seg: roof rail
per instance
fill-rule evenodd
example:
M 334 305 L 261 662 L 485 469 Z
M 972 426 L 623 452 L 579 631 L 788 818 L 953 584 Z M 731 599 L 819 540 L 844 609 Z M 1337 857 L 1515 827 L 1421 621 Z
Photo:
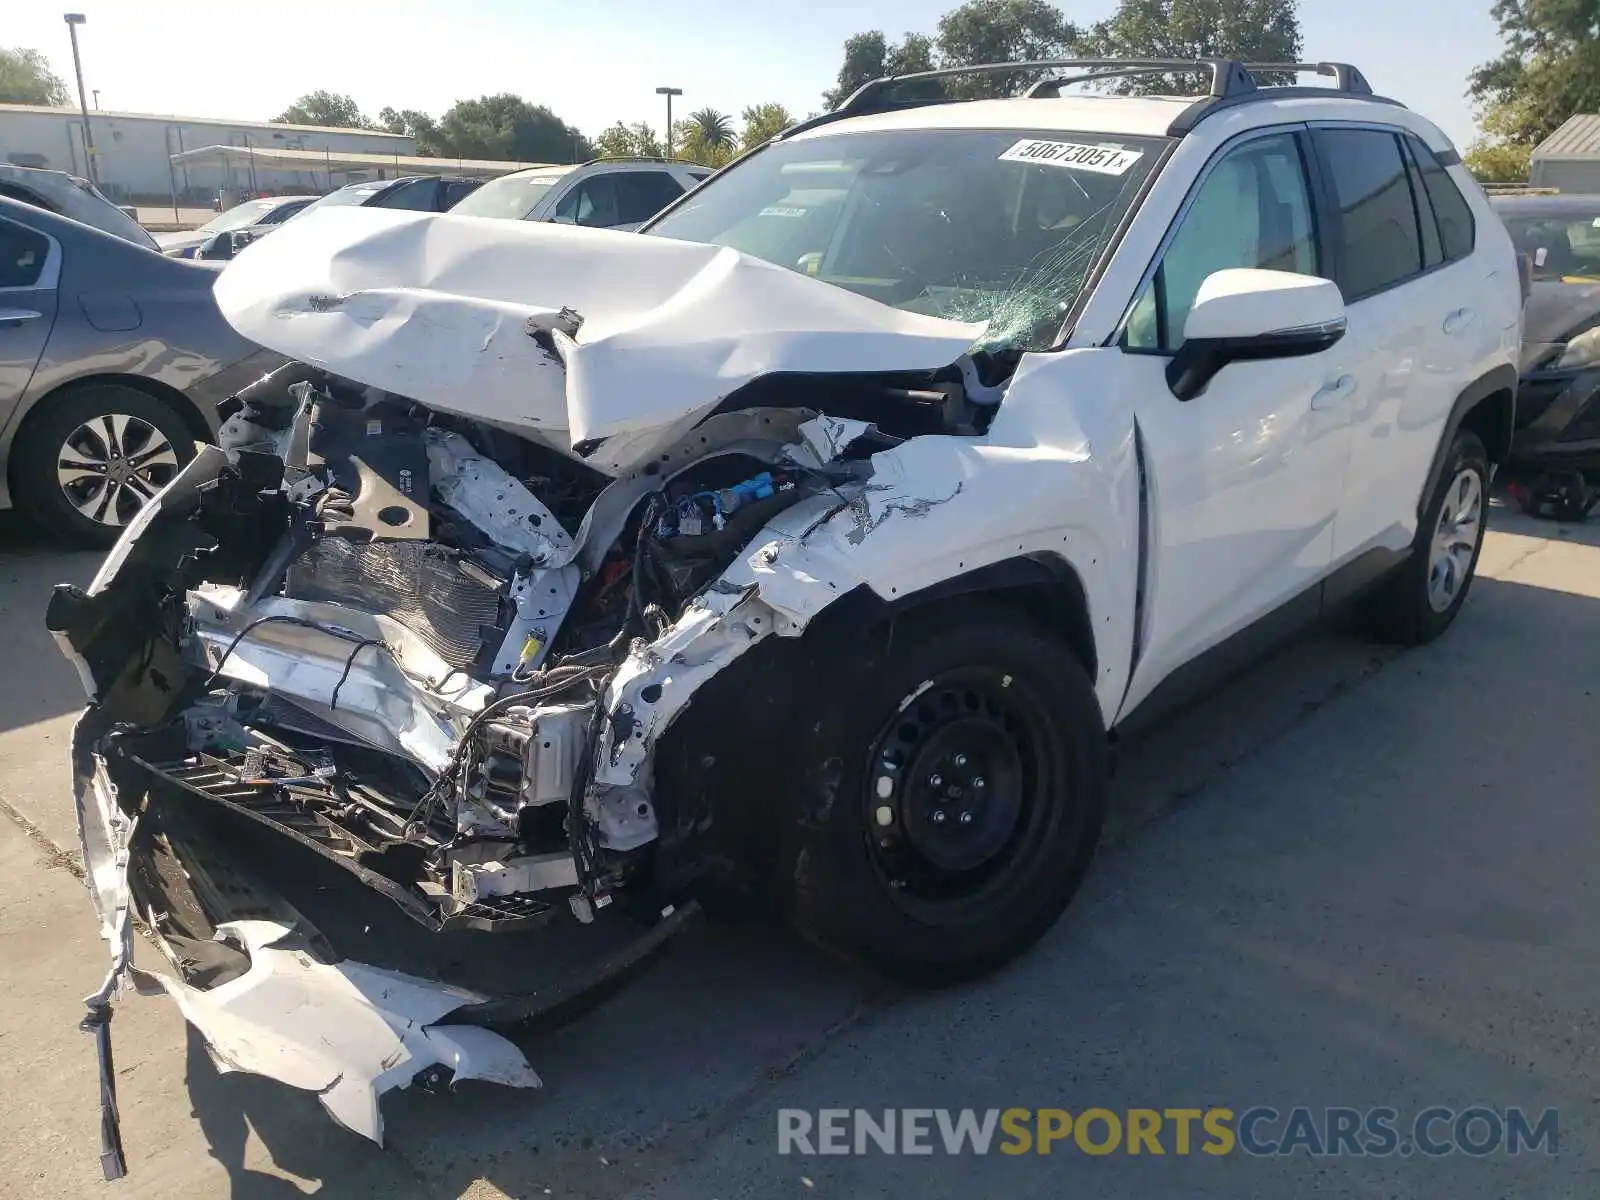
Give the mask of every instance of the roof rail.
M 1174 136 L 1189 129 L 1207 111 L 1248 101 L 1261 92 L 1256 75 L 1314 73 L 1333 77 L 1333 89 L 1294 89 L 1301 93 L 1324 94 L 1331 91 L 1372 98 L 1372 89 L 1358 68 L 1346 63 L 1246 63 L 1224 58 L 1192 59 L 1148 59 L 1126 58 L 1035 60 L 954 67 L 877 78 L 862 85 L 832 111 L 798 123 L 777 136 L 781 139 L 841 119 L 951 102 L 957 99 L 937 92 L 895 96 L 903 86 L 961 76 L 1009 73 L 1036 70 L 1063 70 L 1069 73 L 1044 78 L 1032 85 L 1024 95 L 1031 98 L 1057 97 L 1063 87 L 1107 79 L 1192 72 L 1209 74 L 1207 92 L 1180 121 L 1183 128 L 1173 128 Z M 1281 94 L 1289 89 L 1273 89 L 1266 94 Z

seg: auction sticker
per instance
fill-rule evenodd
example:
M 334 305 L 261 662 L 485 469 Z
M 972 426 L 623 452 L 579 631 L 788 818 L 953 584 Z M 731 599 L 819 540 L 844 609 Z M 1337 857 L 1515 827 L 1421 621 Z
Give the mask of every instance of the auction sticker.
M 1095 145 L 1023 138 L 999 156 L 1000 161 L 1048 164 L 1069 169 L 1112 175 L 1122 175 L 1142 157 L 1142 151 L 1131 150 L 1112 144 Z

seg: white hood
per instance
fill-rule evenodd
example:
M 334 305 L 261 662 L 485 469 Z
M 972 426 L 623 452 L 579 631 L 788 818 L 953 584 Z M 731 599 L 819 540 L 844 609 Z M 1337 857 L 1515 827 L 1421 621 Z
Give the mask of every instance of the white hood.
M 980 336 L 984 327 L 905 312 L 726 248 L 635 234 L 550 224 L 382 210 L 329 208 L 292 221 L 262 246 L 249 246 L 219 277 L 214 291 L 224 316 L 241 334 L 270 349 L 439 409 L 536 429 L 561 441 L 577 442 L 675 425 L 703 413 L 749 380 L 776 372 L 869 372 L 934 369 L 954 363 Z M 563 308 L 582 318 L 575 339 L 561 334 Z

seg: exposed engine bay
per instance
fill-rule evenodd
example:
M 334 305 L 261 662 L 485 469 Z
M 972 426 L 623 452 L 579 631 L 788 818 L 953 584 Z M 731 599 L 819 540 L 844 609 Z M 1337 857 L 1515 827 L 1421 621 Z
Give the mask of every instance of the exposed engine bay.
M 425 939 L 430 933 L 511 933 L 561 922 L 586 927 L 621 899 L 637 928 L 630 963 L 685 913 L 685 871 L 661 871 L 653 749 L 698 688 L 750 648 L 771 635 L 794 636 L 839 593 L 806 572 L 802 556 L 776 570 L 780 550 L 842 513 L 864 530 L 897 512 L 891 488 L 873 482 L 872 456 L 924 432 L 972 434 L 992 411 L 963 390 L 961 371 L 831 379 L 830 408 L 875 414 L 876 422 L 784 402 L 820 391 L 820 380 L 791 377 L 747 391 L 635 470 L 612 478 L 529 431 L 449 413 L 303 365 L 290 364 L 232 400 L 217 446 L 205 448 L 139 516 L 86 590 L 63 585 L 52 599 L 47 622 L 90 692 L 73 757 L 86 857 L 114 967 L 89 1009 L 102 1059 L 107 1175 L 119 1174 L 109 1000 L 129 977 L 134 919 L 151 926 L 177 978 L 158 978 L 206 1035 L 215 1059 L 324 1092 L 324 1106 L 346 1126 L 381 1140 L 377 1095 L 438 1071 L 536 1087 L 519 1051 L 469 1017 L 460 1025 L 438 1021 L 453 1010 L 490 1011 L 491 997 L 397 976 L 415 994 L 416 1013 L 395 1014 L 364 991 L 351 1010 L 383 1015 L 366 1057 L 321 1066 L 308 1075 L 252 1059 L 258 1038 L 234 1034 L 229 988 L 304 987 L 294 973 L 330 971 L 338 995 L 379 971 L 385 998 L 398 985 L 381 970 L 318 948 L 317 923 L 213 847 L 206 813 L 244 821 L 334 865 L 405 914 Z M 868 503 L 874 492 L 889 492 L 888 508 Z

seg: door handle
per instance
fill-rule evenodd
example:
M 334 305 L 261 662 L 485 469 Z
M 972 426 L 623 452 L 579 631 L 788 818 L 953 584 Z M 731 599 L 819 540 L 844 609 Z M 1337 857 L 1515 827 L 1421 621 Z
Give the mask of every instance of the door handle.
M 1455 336 L 1468 330 L 1476 321 L 1476 313 L 1468 308 L 1459 308 L 1448 315 L 1443 324 L 1443 331 L 1446 335 Z
M 0 326 L 19 324 L 42 317 L 42 313 L 37 311 L 18 309 L 6 309 L 0 308 Z
M 1354 375 L 1347 374 L 1325 384 L 1312 396 L 1311 405 L 1312 410 L 1325 410 L 1338 406 L 1354 395 L 1357 385 Z

